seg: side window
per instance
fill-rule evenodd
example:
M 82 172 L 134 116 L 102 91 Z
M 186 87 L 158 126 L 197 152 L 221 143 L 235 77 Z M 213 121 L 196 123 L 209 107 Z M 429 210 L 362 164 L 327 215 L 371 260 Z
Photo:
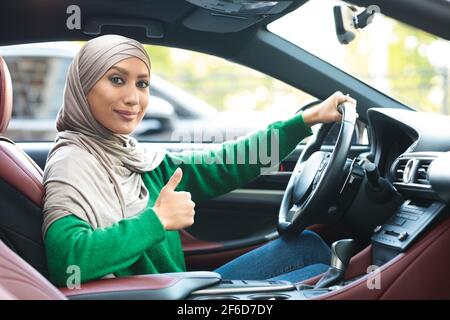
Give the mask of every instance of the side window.
M 171 111 L 162 116 L 160 110 L 164 110 L 161 101 L 150 103 L 147 113 L 149 120 L 157 118 L 165 123 L 160 125 L 164 130 L 156 131 L 141 129 L 135 137 L 142 141 L 193 142 L 221 142 L 234 139 L 277 120 L 284 119 L 294 115 L 299 107 L 315 99 L 311 96 L 278 80 L 251 69 L 214 56 L 186 50 L 156 46 L 145 46 L 152 59 L 151 96 L 160 98 L 170 105 Z M 140 126 L 146 126 L 144 120 Z
M 15 141 L 46 140 L 53 140 L 56 134 L 55 121 L 57 112 L 61 106 L 65 79 L 71 61 L 71 57 L 61 57 L 41 55 L 33 55 L 33 53 L 19 52 L 16 55 L 12 50 L 9 55 L 4 55 L 5 62 L 7 63 L 11 75 L 13 86 L 13 107 L 11 120 L 5 135 Z
M 214 56 L 180 49 L 156 46 L 145 46 L 152 60 L 149 107 L 140 125 L 132 135 L 141 141 L 170 142 L 220 142 L 235 139 L 272 122 L 290 117 L 303 105 L 314 100 L 314 97 L 273 78 L 251 69 Z M 82 44 L 79 42 L 47 43 L 0 47 L 0 52 L 9 67 L 13 83 L 14 97 L 12 118 L 5 136 L 17 141 L 53 141 L 56 134 L 55 122 L 57 114 L 63 100 L 63 92 L 70 63 Z
M 19 56 L 5 56 L 4 58 L 10 71 L 13 84 L 14 96 L 14 107 L 12 111 L 12 115 L 14 119 L 49 119 L 53 118 L 54 112 L 61 106 L 63 90 L 66 76 L 71 59 L 69 58 L 63 58 L 39 56 Z

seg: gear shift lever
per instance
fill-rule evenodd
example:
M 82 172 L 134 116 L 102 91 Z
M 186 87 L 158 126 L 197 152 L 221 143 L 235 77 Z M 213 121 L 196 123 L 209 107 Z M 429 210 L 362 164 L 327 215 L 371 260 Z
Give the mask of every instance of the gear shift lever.
M 339 240 L 333 243 L 331 247 L 331 260 L 330 267 L 328 270 L 315 286 L 314 289 L 329 287 L 335 285 L 344 279 L 345 272 L 350 260 L 353 255 L 356 248 L 356 243 L 354 239 L 342 239 L 344 240 Z

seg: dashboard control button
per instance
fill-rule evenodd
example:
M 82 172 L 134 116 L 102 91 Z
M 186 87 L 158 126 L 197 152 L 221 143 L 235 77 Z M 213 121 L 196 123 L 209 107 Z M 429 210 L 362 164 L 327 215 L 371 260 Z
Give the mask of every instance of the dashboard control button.
M 382 229 L 383 227 L 381 225 L 377 226 L 374 230 L 374 233 L 379 233 Z
M 404 231 L 405 232 L 401 232 L 398 236 L 398 238 L 397 236 L 398 240 L 402 241 L 407 240 L 405 239 L 409 236 L 408 232 Z
M 398 217 L 394 219 L 393 224 L 397 225 L 398 226 L 402 226 L 406 221 L 406 220 L 402 218 L 398 218 Z

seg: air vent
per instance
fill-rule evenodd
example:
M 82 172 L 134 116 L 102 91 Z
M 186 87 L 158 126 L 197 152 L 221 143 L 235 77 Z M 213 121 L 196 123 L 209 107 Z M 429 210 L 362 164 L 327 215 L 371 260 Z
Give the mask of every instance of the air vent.
M 396 166 L 395 173 L 394 182 L 402 183 L 403 182 L 403 178 L 406 166 L 407 163 L 409 159 L 400 159 L 397 164 Z
M 414 179 L 414 183 L 415 183 L 423 185 L 430 185 L 430 184 L 427 177 L 427 172 L 430 165 L 432 161 L 431 159 L 423 159 L 419 161 Z
M 430 189 L 431 187 L 427 177 L 427 173 L 430 166 L 435 157 L 432 155 L 424 155 L 420 154 L 416 155 L 409 154 L 409 155 L 401 157 L 397 162 L 394 168 L 393 175 L 394 173 L 394 185 L 401 188 L 417 188 L 422 190 L 425 189 Z

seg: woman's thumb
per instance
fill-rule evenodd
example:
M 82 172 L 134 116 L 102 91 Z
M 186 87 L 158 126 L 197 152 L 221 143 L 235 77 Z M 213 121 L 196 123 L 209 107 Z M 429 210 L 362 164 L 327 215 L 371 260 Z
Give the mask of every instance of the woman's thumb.
M 181 168 L 177 168 L 172 176 L 169 180 L 165 187 L 166 187 L 172 190 L 172 191 L 175 190 L 175 189 L 180 182 L 182 178 L 182 170 Z

